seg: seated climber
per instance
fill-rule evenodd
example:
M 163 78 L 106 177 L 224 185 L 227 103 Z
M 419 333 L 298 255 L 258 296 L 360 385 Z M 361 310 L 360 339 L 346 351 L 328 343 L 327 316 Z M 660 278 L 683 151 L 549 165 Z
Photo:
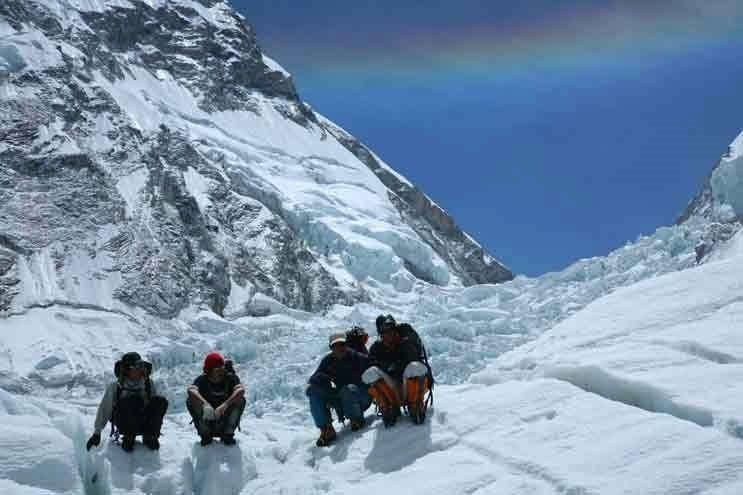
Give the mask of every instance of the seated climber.
M 312 417 L 320 432 L 316 445 L 320 447 L 329 445 L 336 439 L 336 432 L 332 424 L 331 409 L 335 409 L 340 421 L 349 417 L 352 431 L 356 431 L 364 427 L 364 411 L 370 407 L 371 399 L 367 392 L 367 387 L 362 380 L 362 375 L 369 365 L 368 357 L 348 347 L 346 333 L 333 334 L 329 339 L 330 352 L 322 360 L 317 369 L 310 378 L 307 390 Z
M 88 450 L 100 444 L 100 433 L 108 422 L 112 423 L 111 436 L 118 439 L 119 433 L 122 437 L 121 447 L 129 453 L 134 449 L 136 435 L 142 435 L 144 444 L 153 451 L 160 448 L 159 438 L 163 419 L 168 407 L 168 401 L 158 394 L 150 378 L 152 367 L 151 363 L 143 361 L 138 353 L 130 352 L 123 355 L 120 361 L 115 364 L 114 370 L 117 380 L 109 385 L 99 406 L 95 422 L 95 431 L 86 444 Z
M 346 332 L 346 346 L 364 355 L 368 355 L 367 343 L 369 338 L 368 334 L 365 329 L 359 326 L 353 326 L 350 330 Z
M 244 396 L 245 390 L 233 368 L 231 361 L 226 361 L 219 353 L 213 352 L 204 357 L 203 374 L 196 378 L 187 391 L 188 396 L 186 404 L 200 438 L 201 445 L 206 446 L 212 443 L 214 437 L 220 437 L 223 445 L 232 445 L 236 443 L 234 436 L 235 431 L 239 426 L 240 420 L 246 404 Z
M 427 408 L 432 398 L 430 391 L 433 386 L 433 375 L 427 359 L 426 351 L 418 334 L 409 324 L 398 324 L 392 316 L 379 315 L 376 322 L 379 338 L 372 346 L 369 352 L 369 356 L 372 366 L 363 374 L 363 380 L 369 387 L 369 392 L 381 413 L 385 426 L 393 426 L 401 414 L 401 406 L 405 407 L 414 423 L 420 424 L 424 421 Z

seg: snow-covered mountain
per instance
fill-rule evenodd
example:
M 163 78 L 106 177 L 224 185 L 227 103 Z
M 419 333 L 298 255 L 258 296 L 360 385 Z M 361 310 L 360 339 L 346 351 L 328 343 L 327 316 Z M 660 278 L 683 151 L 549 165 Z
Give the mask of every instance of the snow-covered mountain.
M 420 281 L 445 287 L 510 281 L 512 274 L 458 227 L 447 213 L 350 135 L 314 112 L 300 99 L 289 74 L 261 51 L 251 27 L 222 0 L 97 1 L 81 0 L 3 0 L 0 9 L 0 311 L 15 313 L 40 305 L 63 304 L 127 312 L 138 307 L 155 316 L 172 318 L 188 307 L 207 308 L 219 315 L 267 314 L 275 304 L 315 312 L 327 310 L 332 304 L 365 301 L 379 285 L 407 292 Z
M 511 274 L 456 226 L 447 214 L 359 142 L 301 102 L 287 72 L 261 52 L 249 27 L 224 2 L 212 0 L 1 0 L 0 5 L 0 493 L 21 494 L 375 494 L 392 489 L 420 494 L 736 494 L 743 490 L 741 373 L 743 369 L 741 290 L 743 251 L 739 220 L 743 213 L 743 135 L 737 139 L 678 223 L 641 237 L 605 256 L 581 260 L 559 272 L 509 280 Z M 331 449 L 316 449 L 304 392 L 306 380 L 326 348 L 327 334 L 357 323 L 368 327 L 382 310 L 414 324 L 426 341 L 438 382 L 433 412 L 423 427 L 402 423 L 388 431 L 376 421 L 360 434 L 345 433 Z M 160 452 L 125 454 L 113 443 L 87 453 L 83 446 L 115 357 L 136 349 L 155 364 L 155 379 L 171 401 Z M 237 448 L 199 447 L 183 403 L 185 386 L 199 373 L 202 354 L 215 348 L 234 359 L 248 391 L 248 406 Z M 708 246 L 699 267 L 694 251 L 701 241 Z

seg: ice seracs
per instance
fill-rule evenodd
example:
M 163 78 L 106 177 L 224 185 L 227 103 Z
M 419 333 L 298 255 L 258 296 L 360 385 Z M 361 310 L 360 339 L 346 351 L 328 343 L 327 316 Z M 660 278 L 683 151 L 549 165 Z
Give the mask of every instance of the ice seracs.
M 743 190 L 743 132 L 731 143 L 726 152 L 712 171 L 699 193 L 689 204 L 679 219 L 681 223 L 694 216 L 700 216 L 723 223 L 730 223 L 739 221 L 743 212 L 743 205 L 741 201 Z

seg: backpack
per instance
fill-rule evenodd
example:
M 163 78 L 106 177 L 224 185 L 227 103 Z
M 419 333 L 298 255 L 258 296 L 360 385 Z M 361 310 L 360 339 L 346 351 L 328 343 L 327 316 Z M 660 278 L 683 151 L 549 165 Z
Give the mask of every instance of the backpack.
M 402 341 L 408 341 L 413 343 L 419 351 L 423 363 L 426 367 L 428 371 L 427 376 L 429 381 L 431 394 L 430 397 L 431 404 L 433 401 L 433 390 L 435 381 L 431 367 L 429 363 L 426 349 L 419 335 L 409 323 L 403 323 L 396 326 Z
M 123 391 L 122 383 L 123 379 L 122 371 L 123 365 L 121 360 L 117 360 L 114 366 L 114 374 L 117 380 L 117 385 L 116 392 L 114 397 L 112 411 L 110 420 L 111 426 L 110 437 L 113 437 L 117 442 L 119 435 L 119 433 L 114 421 L 117 406 Z M 153 368 L 153 364 L 145 361 L 145 391 L 146 401 L 150 400 L 152 396 L 152 383 L 150 377 Z
M 368 339 L 368 333 L 361 327 L 355 326 L 346 333 L 346 345 L 352 349 L 364 355 L 368 355 L 368 350 L 366 346 Z
M 236 375 L 233 362 L 231 359 L 227 359 L 224 366 L 227 373 L 227 374 Z

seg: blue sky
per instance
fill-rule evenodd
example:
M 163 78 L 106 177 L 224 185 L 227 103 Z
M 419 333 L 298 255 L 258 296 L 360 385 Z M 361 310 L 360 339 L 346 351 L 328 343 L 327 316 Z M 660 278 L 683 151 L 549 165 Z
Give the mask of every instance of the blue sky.
M 232 0 L 256 30 L 263 49 L 293 73 L 300 93 L 315 109 L 349 130 L 446 208 L 462 226 L 515 272 L 533 275 L 561 269 L 579 258 L 603 255 L 642 234 L 672 223 L 695 193 L 728 144 L 743 128 L 741 89 L 743 85 L 743 7 L 732 1 L 700 2 L 691 0 L 603 2 L 534 0 L 529 2 L 339 1 Z

